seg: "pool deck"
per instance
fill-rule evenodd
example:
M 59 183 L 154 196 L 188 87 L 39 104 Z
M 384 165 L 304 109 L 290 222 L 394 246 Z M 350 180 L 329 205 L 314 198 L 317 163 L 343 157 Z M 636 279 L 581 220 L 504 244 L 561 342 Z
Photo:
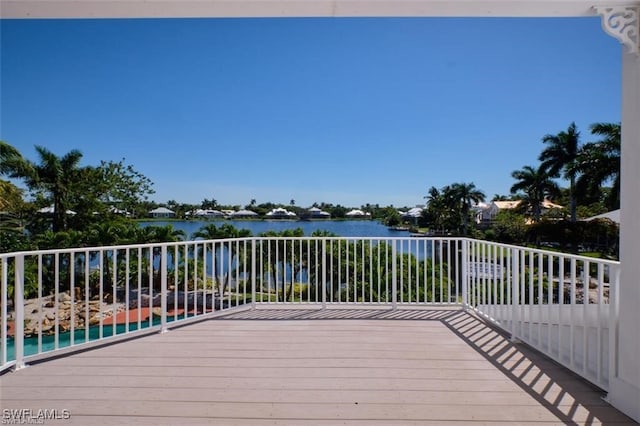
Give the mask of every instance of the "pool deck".
M 68 419 L 46 420 L 43 424 L 112 425 L 363 425 L 598 424 L 636 424 L 604 401 L 603 392 L 527 346 L 510 342 L 509 338 L 471 314 L 455 309 L 338 309 L 316 310 L 290 308 L 243 311 L 154 334 L 43 362 L 0 376 L 0 405 L 5 420 L 7 409 L 55 410 L 59 414 L 67 409 Z

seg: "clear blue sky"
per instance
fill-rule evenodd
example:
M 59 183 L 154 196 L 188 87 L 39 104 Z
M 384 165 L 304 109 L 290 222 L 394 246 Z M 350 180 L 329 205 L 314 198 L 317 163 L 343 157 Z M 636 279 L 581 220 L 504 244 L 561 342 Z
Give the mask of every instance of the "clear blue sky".
M 511 172 L 525 165 L 536 165 L 544 134 L 559 132 L 575 121 L 585 141 L 593 140 L 587 126 L 596 121 L 620 121 L 620 44 L 602 31 L 599 19 L 403 19 L 12 20 L 1 20 L 1 138 L 19 149 L 28 159 L 37 160 L 34 145 L 42 145 L 59 155 L 78 148 L 84 155 L 82 165 L 96 165 L 102 160 L 125 160 L 154 182 L 154 200 L 198 203 L 206 198 L 225 204 L 248 204 L 251 199 L 304 206 L 321 201 L 356 207 L 366 203 L 407 207 L 421 203 L 429 187 L 472 181 L 490 198 L 496 193 L 507 194 L 512 183 Z

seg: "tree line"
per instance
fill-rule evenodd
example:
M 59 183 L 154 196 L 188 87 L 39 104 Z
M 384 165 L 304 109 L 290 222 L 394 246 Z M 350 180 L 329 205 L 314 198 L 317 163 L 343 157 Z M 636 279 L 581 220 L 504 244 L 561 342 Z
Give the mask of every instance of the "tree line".
M 102 161 L 96 166 L 81 166 L 82 152 L 74 149 L 60 157 L 43 146 L 36 146 L 37 161 L 28 160 L 14 146 L 0 140 L 0 175 L 22 183 L 26 190 L 21 189 L 9 180 L 0 179 L 0 252 L 56 248 L 144 243 L 167 241 L 187 236 L 178 235 L 173 227 L 151 226 L 142 228 L 132 219 L 148 217 L 148 212 L 159 206 L 165 206 L 176 212 L 177 218 L 185 219 L 197 209 L 239 210 L 243 208 L 251 210 L 261 216 L 278 207 L 285 207 L 302 217 L 306 210 L 298 206 L 293 198 L 287 206 L 270 202 L 258 203 L 254 197 L 245 207 L 222 205 L 214 198 L 205 198 L 199 205 L 179 203 L 173 199 L 160 205 L 148 198 L 155 193 L 152 181 L 123 160 L 117 161 Z M 315 202 L 313 206 L 329 213 L 333 219 L 345 218 L 350 208 L 337 204 Z M 360 208 L 371 215 L 373 219 L 383 218 L 394 210 L 393 206 L 383 207 L 377 204 L 366 204 Z
M 578 222 L 579 217 L 584 218 L 620 208 L 620 175 L 621 129 L 620 123 L 595 123 L 590 126 L 591 136 L 598 139 L 581 144 L 581 135 L 575 123 L 571 123 L 567 129 L 555 134 L 545 134 L 541 140 L 544 146 L 537 159 L 538 165 L 526 165 L 512 172 L 511 176 L 515 181 L 511 187 L 509 196 L 494 195 L 493 201 L 518 200 L 517 208 L 500 212 L 484 232 L 473 226 L 473 215 L 478 213 L 471 208 L 486 199 L 485 193 L 477 188 L 474 183 L 456 183 L 439 188 L 430 187 L 426 198 L 428 203 L 419 220 L 419 225 L 427 228 L 433 233 L 451 233 L 512 243 L 535 242 L 557 242 L 563 248 L 579 245 L 582 241 L 594 241 L 612 253 L 617 251 L 617 226 L 599 222 L 590 223 Z M 543 214 L 545 201 L 551 201 L 569 208 Z M 560 188 L 557 178 L 565 179 L 569 184 L 568 188 Z
M 35 146 L 39 162 L 29 161 L 10 144 L 0 140 L 0 176 L 22 181 L 32 199 L 27 203 L 24 192 L 9 181 L 0 179 L 0 252 L 78 246 L 153 242 L 176 237 L 174 228 L 163 227 L 141 228 L 127 216 L 118 213 L 126 211 L 133 217 L 143 217 L 158 204 L 148 199 L 154 193 L 152 181 L 123 160 L 117 161 L 102 161 L 96 166 L 79 166 L 83 155 L 77 149 L 59 157 L 43 146 Z M 575 123 L 571 123 L 566 130 L 541 137 L 544 147 L 539 156 L 537 165 L 526 165 L 510 174 L 515 181 L 508 197 L 495 195 L 494 200 L 507 199 L 521 201 L 516 212 L 501 212 L 493 224 L 493 228 L 482 234 L 474 227 L 473 207 L 486 199 L 486 195 L 472 183 L 456 183 L 439 188 L 430 187 L 426 196 L 427 204 L 417 224 L 436 232 L 521 242 L 532 227 L 525 228 L 524 222 L 540 223 L 543 218 L 542 203 L 546 200 L 569 206 L 568 214 L 561 212 L 554 219 L 568 219 L 575 229 L 578 216 L 585 217 L 620 207 L 620 157 L 621 129 L 619 123 L 595 123 L 590 126 L 590 134 L 598 140 L 582 143 Z M 165 205 L 183 217 L 197 208 L 238 210 L 242 206 L 222 206 L 214 199 L 205 198 L 200 205 L 182 204 L 170 199 Z M 391 224 L 399 221 L 397 207 L 368 204 L 360 207 L 374 218 Z M 258 204 L 254 198 L 244 207 L 261 215 L 277 207 L 286 207 L 298 214 L 302 212 L 293 198 L 288 206 L 268 202 Z M 328 212 L 335 218 L 343 218 L 348 210 L 345 206 L 314 202 L 313 206 Z M 566 179 L 570 187 L 562 189 L 557 182 L 558 178 Z M 39 209 L 51 206 L 50 215 L 40 214 Z M 553 234 L 546 226 L 546 235 Z

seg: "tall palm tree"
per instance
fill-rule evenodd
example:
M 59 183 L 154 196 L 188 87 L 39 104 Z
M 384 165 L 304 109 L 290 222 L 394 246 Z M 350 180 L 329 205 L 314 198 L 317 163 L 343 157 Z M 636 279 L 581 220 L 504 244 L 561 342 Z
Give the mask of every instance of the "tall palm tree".
M 481 190 L 477 189 L 474 183 L 454 183 L 451 187 L 451 194 L 454 204 L 458 207 L 461 218 L 463 235 L 466 235 L 468 228 L 470 212 L 472 205 L 476 204 L 485 200 L 485 194 Z
M 174 228 L 171 224 L 163 226 L 151 226 L 153 234 L 153 240 L 148 242 L 156 243 L 169 242 L 175 242 L 185 240 L 186 234 L 184 230 Z
M 24 179 L 26 184 L 32 191 L 43 192 L 52 198 L 54 208 L 52 228 L 54 233 L 66 229 L 66 212 L 68 208 L 69 197 L 73 190 L 73 186 L 77 183 L 77 178 L 79 170 L 78 166 L 83 155 L 77 150 L 72 150 L 63 156 L 59 157 L 47 149 L 41 146 L 36 146 L 36 150 L 40 158 L 40 164 L 35 164 L 17 155 L 15 149 L 11 150 L 6 143 L 1 143 L 0 148 L 3 152 L 3 160 L 10 159 L 2 162 L 2 173 L 8 174 L 12 177 Z
M 620 195 L 621 127 L 620 123 L 593 123 L 590 128 L 592 134 L 602 137 L 599 141 L 587 143 L 582 148 L 578 156 L 576 167 L 580 175 L 576 184 L 576 190 L 579 194 L 599 192 L 605 182 L 612 182 L 612 188 L 605 200 L 607 207 L 612 210 L 618 208 L 620 204 Z
M 19 168 L 18 166 L 24 161 L 21 155 L 17 149 L 11 145 L 4 141 L 0 140 L 0 175 L 6 174 L 11 175 L 17 174 L 15 170 Z
M 542 163 L 542 167 L 547 170 L 552 177 L 562 176 L 565 179 L 569 180 L 570 212 L 571 222 L 577 221 L 576 210 L 577 206 L 575 188 L 577 175 L 576 160 L 578 156 L 580 132 L 578 131 L 574 122 L 569 125 L 566 131 L 562 131 L 555 135 L 547 134 L 542 139 L 543 143 L 547 145 L 538 158 Z
M 512 176 L 517 182 L 510 188 L 511 193 L 523 192 L 524 196 L 522 200 L 522 205 L 530 208 L 535 222 L 539 222 L 541 215 L 541 208 L 545 199 L 553 196 L 557 194 L 559 190 L 558 186 L 547 169 L 542 164 L 536 169 L 530 166 L 525 166 L 520 170 L 513 171 Z
M 22 204 L 22 190 L 20 189 L 10 182 L 2 180 L 0 180 L 0 214 L 6 212 L 14 212 L 16 207 Z
M 235 269 L 229 269 L 220 273 L 219 268 L 222 259 L 229 257 L 232 261 L 231 263 L 237 268 L 242 266 L 240 261 L 234 263 L 232 259 L 243 259 L 247 256 L 238 256 L 237 250 L 242 251 L 242 246 L 231 244 L 218 246 L 213 253 L 212 265 L 213 275 L 218 285 L 219 294 L 223 295 L 230 284 L 231 277 Z M 191 239 L 215 240 L 235 238 L 243 238 L 252 236 L 251 231 L 246 229 L 238 229 L 230 224 L 224 224 L 218 228 L 215 224 L 207 224 L 191 235 Z M 204 249 L 209 253 L 212 247 L 208 246 Z M 223 260 L 222 264 L 227 264 Z
M 423 211 L 422 216 L 431 228 L 437 229 L 443 231 L 449 215 L 448 213 L 448 209 L 445 202 L 444 194 L 434 186 L 431 186 L 428 191 L 428 195 L 424 197 L 427 201 L 427 208 Z M 448 187 L 445 187 L 442 192 L 444 192 Z

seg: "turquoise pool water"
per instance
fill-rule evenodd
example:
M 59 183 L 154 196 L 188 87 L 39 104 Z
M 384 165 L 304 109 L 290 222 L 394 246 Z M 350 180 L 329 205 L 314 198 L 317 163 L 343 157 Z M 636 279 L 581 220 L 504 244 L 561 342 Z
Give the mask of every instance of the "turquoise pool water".
M 100 340 L 100 326 L 93 326 L 89 328 L 88 341 L 84 329 L 75 330 L 73 334 L 73 345 L 77 346 L 83 343 Z M 137 322 L 128 324 L 128 330 L 126 324 L 117 324 L 115 327 L 115 335 L 120 335 L 140 329 L 140 330 L 161 324 L 161 318 L 155 317 L 152 322 L 148 320 L 140 323 L 140 328 Z M 30 337 L 24 339 L 24 355 L 26 356 L 38 354 L 38 336 Z M 55 350 L 55 335 L 42 335 L 42 349 L 39 353 L 45 353 Z M 58 349 L 66 348 L 71 346 L 71 332 L 63 332 L 58 334 Z M 11 361 L 15 359 L 15 347 L 13 338 L 9 338 L 7 344 L 7 360 Z M 102 325 L 102 334 L 103 338 L 114 336 L 114 325 Z M 185 315 L 180 315 L 176 317 L 171 316 L 167 318 L 167 322 L 183 319 Z

